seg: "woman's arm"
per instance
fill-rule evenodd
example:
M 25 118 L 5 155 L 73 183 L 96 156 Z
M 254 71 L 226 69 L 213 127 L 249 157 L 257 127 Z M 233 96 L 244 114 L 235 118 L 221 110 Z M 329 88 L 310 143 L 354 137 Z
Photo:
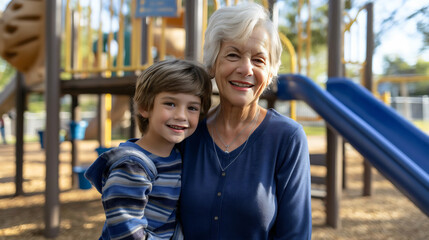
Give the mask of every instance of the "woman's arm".
M 286 156 L 279 168 L 277 172 L 277 188 L 278 212 L 274 229 L 275 229 L 274 239 L 296 239 L 298 240 L 311 239 L 312 224 L 311 207 L 311 187 L 310 166 L 307 139 L 302 128 L 298 128 L 296 132 L 289 140 L 289 144 L 286 152 Z
M 144 214 L 144 210 L 148 201 L 148 195 L 152 189 L 152 184 L 148 177 L 143 167 L 138 163 L 130 161 L 126 161 L 112 169 L 102 189 L 102 201 L 106 217 L 106 227 L 110 238 L 119 239 L 144 239 L 149 234 L 147 230 L 148 222 Z

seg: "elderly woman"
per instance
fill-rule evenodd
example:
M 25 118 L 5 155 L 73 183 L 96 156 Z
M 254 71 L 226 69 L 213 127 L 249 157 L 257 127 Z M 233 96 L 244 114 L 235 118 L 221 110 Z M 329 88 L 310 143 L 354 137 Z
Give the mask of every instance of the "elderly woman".
M 311 239 L 311 196 L 308 145 L 302 126 L 272 109 L 267 110 L 258 105 L 259 98 L 276 75 L 280 64 L 281 44 L 276 28 L 270 20 L 264 8 L 254 3 L 247 3 L 232 7 L 225 7 L 216 11 L 210 18 L 205 37 L 204 54 L 204 62 L 216 82 L 219 92 L 220 104 L 212 110 L 208 117 L 200 123 L 194 134 L 182 144 L 183 160 L 182 191 L 179 212 L 185 239 L 247 239 L 300 239 Z

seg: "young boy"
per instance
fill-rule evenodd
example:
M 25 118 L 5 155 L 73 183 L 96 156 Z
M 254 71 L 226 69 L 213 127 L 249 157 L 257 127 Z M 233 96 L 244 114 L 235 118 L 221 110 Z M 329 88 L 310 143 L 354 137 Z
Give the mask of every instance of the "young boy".
M 138 139 L 131 139 L 115 148 L 102 154 L 90 167 L 85 174 L 86 178 L 91 182 L 102 195 L 101 197 L 106 216 L 106 221 L 104 225 L 100 239 L 171 239 L 176 225 L 176 211 L 181 185 L 181 156 L 175 146 L 193 133 L 198 125 L 198 121 L 208 112 L 211 102 L 211 82 L 209 76 L 203 67 L 193 62 L 182 60 L 166 60 L 154 64 L 144 71 L 137 81 L 134 99 L 134 105 L 139 129 L 142 133 L 142 137 Z

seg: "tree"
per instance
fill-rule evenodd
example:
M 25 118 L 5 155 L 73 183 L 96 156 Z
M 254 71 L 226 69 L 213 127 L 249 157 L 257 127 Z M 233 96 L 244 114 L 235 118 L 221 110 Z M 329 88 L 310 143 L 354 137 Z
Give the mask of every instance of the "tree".
M 419 50 L 422 52 L 428 49 L 429 43 L 429 24 L 426 22 L 429 17 L 429 5 L 424 6 L 421 8 L 416 10 L 407 16 L 406 17 L 398 18 L 396 17 L 401 10 L 403 6 L 402 5 L 390 13 L 389 17 L 386 18 L 382 21 L 381 26 L 379 31 L 376 35 L 375 43 L 376 47 L 380 44 L 384 34 L 389 31 L 391 27 L 401 24 L 407 21 L 414 20 L 417 22 L 417 31 L 423 35 L 423 39 L 424 43 L 422 48 Z M 406 2 L 403 0 L 403 4 Z
M 11 78 L 15 73 L 15 69 L 4 60 L 1 57 L 0 60 L 0 92 L 1 92 L 6 84 L 8 84 L 8 83 Z
M 421 59 L 417 61 L 416 65 L 410 65 L 406 62 L 400 57 L 391 58 L 385 57 L 384 59 L 385 65 L 384 74 L 382 75 L 389 76 L 402 76 L 406 75 L 423 76 L 429 76 L 429 62 Z M 407 84 L 410 96 L 429 95 L 429 81 L 420 81 L 416 82 L 411 82 Z M 394 93 L 399 91 L 397 84 L 386 84 L 381 88 L 389 88 L 393 95 L 398 95 Z
M 424 51 L 428 49 L 429 47 L 429 25 L 427 21 L 429 18 L 429 5 L 418 10 L 412 14 L 407 17 L 407 21 L 408 20 L 421 17 L 422 15 L 422 19 L 418 20 L 417 25 L 417 29 L 423 36 L 423 41 L 424 43 L 420 51 Z

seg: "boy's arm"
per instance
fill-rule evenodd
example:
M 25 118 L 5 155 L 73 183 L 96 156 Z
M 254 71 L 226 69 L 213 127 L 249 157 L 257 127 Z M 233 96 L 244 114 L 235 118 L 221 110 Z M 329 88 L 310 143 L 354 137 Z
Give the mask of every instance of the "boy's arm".
M 139 164 L 133 161 L 127 161 L 112 169 L 102 189 L 102 201 L 106 217 L 106 227 L 110 237 L 116 239 L 146 239 L 148 222 L 144 214 L 144 210 L 148 201 L 148 195 L 152 189 L 152 184 L 147 175 L 143 167 Z

